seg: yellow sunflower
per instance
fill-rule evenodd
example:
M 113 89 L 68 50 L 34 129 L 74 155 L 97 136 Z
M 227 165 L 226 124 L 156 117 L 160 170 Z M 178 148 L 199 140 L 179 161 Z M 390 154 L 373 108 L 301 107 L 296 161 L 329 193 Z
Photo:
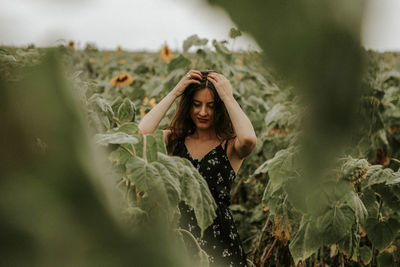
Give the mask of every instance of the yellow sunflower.
M 117 76 L 112 79 L 111 78 L 110 84 L 113 86 L 119 86 L 121 87 L 127 84 L 131 84 L 135 81 L 133 79 L 128 73 L 124 72 L 122 74 Z
M 167 45 L 166 43 L 162 48 L 160 52 L 160 55 L 164 61 L 164 62 L 169 63 L 173 57 L 173 55 L 171 51 Z
M 234 76 L 236 80 L 240 81 L 241 80 L 243 79 L 244 75 L 240 73 L 236 73 L 238 74 L 234 74 L 236 75 Z

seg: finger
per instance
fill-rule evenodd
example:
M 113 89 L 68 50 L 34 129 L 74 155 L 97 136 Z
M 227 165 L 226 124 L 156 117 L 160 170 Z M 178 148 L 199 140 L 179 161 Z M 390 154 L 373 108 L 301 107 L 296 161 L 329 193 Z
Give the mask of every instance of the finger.
M 209 79 L 211 81 L 217 81 L 215 77 L 208 76 L 207 79 Z
M 193 84 L 200 84 L 201 82 L 197 80 L 190 80 L 188 84 L 188 85 Z
M 196 70 L 193 70 L 193 72 L 198 74 L 201 75 L 202 75 L 200 71 Z
M 201 74 L 196 73 L 192 72 L 190 73 L 188 72 L 185 76 L 189 79 L 196 79 L 194 78 L 199 79 L 201 80 L 202 78 Z M 188 73 L 190 76 L 190 78 L 188 77 Z
M 221 75 L 221 74 L 214 72 L 209 73 L 210 76 L 215 76 L 213 77 L 217 76 Z
M 218 80 L 224 80 L 226 77 L 225 76 L 221 74 L 217 74 L 216 76 Z
M 193 77 L 187 81 L 189 83 L 187 84 L 194 83 L 201 83 L 201 81 L 197 79 L 193 79 Z
M 202 76 L 201 72 L 196 70 L 190 70 L 188 73 L 192 74 L 190 75 L 196 74 Z
M 198 72 L 199 74 L 200 71 L 192 69 L 191 69 L 187 72 Z
M 201 74 L 194 73 L 192 74 L 191 75 L 192 80 L 194 78 L 200 79 L 201 81 L 202 77 Z
M 219 79 L 219 77 L 215 75 L 213 75 L 209 76 L 211 75 L 207 76 L 215 80 L 216 81 L 220 80 Z
M 210 81 L 215 87 L 216 82 L 217 81 L 211 78 L 212 77 L 207 77 L 208 81 Z

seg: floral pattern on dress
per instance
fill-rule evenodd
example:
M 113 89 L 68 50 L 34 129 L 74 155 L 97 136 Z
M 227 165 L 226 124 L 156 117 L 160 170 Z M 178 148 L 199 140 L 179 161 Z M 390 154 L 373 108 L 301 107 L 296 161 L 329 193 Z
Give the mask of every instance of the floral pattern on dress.
M 210 191 L 214 198 L 217 204 L 216 217 L 213 222 L 204 232 L 203 238 L 200 238 L 200 228 L 197 223 L 193 208 L 182 202 L 178 205 L 181 212 L 180 226 L 189 231 L 194 235 L 200 246 L 208 255 L 210 267 L 217 266 L 247 266 L 246 257 L 233 217 L 229 208 L 230 202 L 230 194 L 231 186 L 236 176 L 232 167 L 226 154 L 226 144 L 224 149 L 221 144 L 213 149 L 200 160 L 194 159 L 191 156 L 183 141 L 180 141 L 175 149 L 173 155 L 187 158 L 199 171 L 203 178 L 207 181 Z M 193 253 L 197 252 L 195 247 L 193 247 Z

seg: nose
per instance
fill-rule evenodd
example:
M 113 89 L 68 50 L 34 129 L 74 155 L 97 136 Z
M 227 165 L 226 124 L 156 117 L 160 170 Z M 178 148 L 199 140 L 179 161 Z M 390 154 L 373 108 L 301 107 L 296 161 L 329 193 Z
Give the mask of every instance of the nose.
M 203 105 L 200 110 L 199 115 L 202 116 L 206 116 L 207 114 L 206 110 L 206 106 L 204 105 Z

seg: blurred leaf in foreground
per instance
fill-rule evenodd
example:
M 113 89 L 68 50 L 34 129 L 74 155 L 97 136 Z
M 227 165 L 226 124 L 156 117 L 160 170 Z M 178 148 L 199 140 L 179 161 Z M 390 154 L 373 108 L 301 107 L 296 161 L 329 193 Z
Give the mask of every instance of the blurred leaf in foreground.
M 22 81 L 10 82 L 0 75 L 0 114 L 4 120 L 0 140 L 2 146 L 0 160 L 0 225 L 1 229 L 0 266 L 57 266 L 61 265 L 74 266 L 188 266 L 187 259 L 182 259 L 182 248 L 176 238 L 170 235 L 162 225 L 162 220 L 142 229 L 133 229 L 119 220 L 122 200 L 118 199 L 119 194 L 115 189 L 114 180 L 109 168 L 105 168 L 107 159 L 103 151 L 94 151 L 93 144 L 89 141 L 86 129 L 87 125 L 83 118 L 84 111 L 77 104 L 75 96 L 64 81 L 56 52 L 51 52 L 43 60 L 41 65 L 24 69 Z
M 294 85 L 297 94 L 301 97 L 303 105 L 307 107 L 307 112 L 302 122 L 303 134 L 300 140 L 301 146 L 301 156 L 304 172 L 302 176 L 305 180 L 302 187 L 298 189 L 307 192 L 312 192 L 314 186 L 323 181 L 322 177 L 327 177 L 325 171 L 331 169 L 335 163 L 334 158 L 342 153 L 343 147 L 349 144 L 352 135 L 361 123 L 358 111 L 358 102 L 363 91 L 361 81 L 363 70 L 363 60 L 360 43 L 360 32 L 363 7 L 363 1 L 325 1 L 307 0 L 285 1 L 258 0 L 247 2 L 236 0 L 208 0 L 209 3 L 221 6 L 226 10 L 240 29 L 252 34 L 262 49 L 265 62 L 275 68 L 281 76 Z

